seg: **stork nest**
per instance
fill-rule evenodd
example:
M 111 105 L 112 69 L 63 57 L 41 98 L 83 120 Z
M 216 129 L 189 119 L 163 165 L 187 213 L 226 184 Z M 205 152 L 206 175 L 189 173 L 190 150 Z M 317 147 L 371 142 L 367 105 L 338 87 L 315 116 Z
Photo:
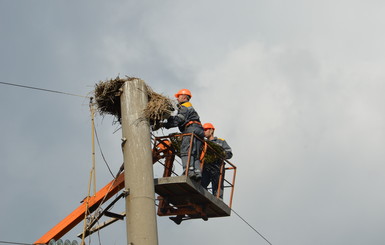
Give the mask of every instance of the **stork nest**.
M 126 81 L 131 81 L 136 78 L 127 77 L 124 79 L 119 78 L 119 76 L 114 79 L 104 81 L 100 81 L 99 83 L 95 85 L 95 99 L 97 107 L 98 112 L 102 115 L 110 114 L 116 117 L 120 122 L 121 114 L 120 96 L 121 92 L 120 89 Z
M 95 85 L 95 99 L 97 107 L 98 112 L 103 116 L 107 114 L 112 115 L 116 117 L 117 121 L 121 122 L 121 106 L 120 102 L 121 88 L 125 82 L 131 82 L 140 78 L 130 77 L 126 76 L 125 78 L 120 78 L 119 76 L 114 79 L 110 79 L 105 81 L 101 81 Z M 147 97 L 148 95 L 148 102 L 145 109 L 143 110 L 143 114 L 140 119 L 143 120 L 149 120 L 150 125 L 156 125 L 161 121 L 168 118 L 171 114 L 174 109 L 172 102 L 172 100 L 165 96 L 154 92 L 145 82 Z

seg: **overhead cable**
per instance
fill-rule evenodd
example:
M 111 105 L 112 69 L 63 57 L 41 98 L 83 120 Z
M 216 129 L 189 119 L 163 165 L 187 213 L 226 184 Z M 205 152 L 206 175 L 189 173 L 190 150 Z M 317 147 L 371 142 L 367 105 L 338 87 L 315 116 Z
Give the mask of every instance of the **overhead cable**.
M 268 240 L 259 232 L 251 225 L 243 218 L 233 209 L 230 209 L 243 221 L 252 229 L 261 237 L 268 243 L 271 245 L 273 244 Z
M 81 97 L 85 98 L 89 98 L 91 97 L 80 95 L 69 93 L 53 90 L 41 88 L 29 86 L 22 85 L 18 84 L 10 83 L 0 82 L 0 84 L 19 87 L 30 89 L 33 89 L 48 92 L 62 94 L 67 95 Z
M 11 244 L 26 245 L 34 245 L 31 243 L 22 243 L 14 242 L 4 241 L 0 241 L 0 244 Z

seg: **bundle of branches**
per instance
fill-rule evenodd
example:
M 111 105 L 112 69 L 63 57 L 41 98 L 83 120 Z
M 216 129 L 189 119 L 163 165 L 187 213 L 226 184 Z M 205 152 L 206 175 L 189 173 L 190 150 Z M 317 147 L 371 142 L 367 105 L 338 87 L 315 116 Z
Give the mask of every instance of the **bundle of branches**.
M 208 144 L 206 152 L 203 159 L 205 163 L 206 164 L 210 164 L 214 163 L 219 162 L 223 159 L 225 159 L 226 155 L 223 148 L 219 145 L 213 142 L 206 140 L 207 145 Z M 176 134 L 170 134 L 170 136 L 171 144 L 175 151 L 175 154 L 180 157 L 180 150 L 183 136 L 179 134 L 175 133 Z
M 165 96 L 161 94 L 159 94 L 155 92 L 148 86 L 147 85 L 148 99 L 149 101 L 146 107 L 143 112 L 143 118 L 147 120 L 148 119 L 150 123 L 150 125 L 155 126 L 160 125 L 159 123 L 164 120 L 169 118 L 171 115 L 172 111 L 174 111 L 174 106 L 173 108 L 172 100 Z
M 179 156 L 180 157 L 181 157 L 180 152 L 181 145 L 183 136 L 181 136 L 181 135 L 177 133 L 173 133 L 173 134 L 168 135 L 172 137 L 170 137 L 171 144 L 175 151 L 175 155 Z
M 101 115 L 110 114 L 116 117 L 119 122 L 121 121 L 120 89 L 125 82 L 130 82 L 139 78 L 132 77 L 120 78 L 119 76 L 114 79 L 110 79 L 105 81 L 100 81 L 95 87 L 95 98 L 97 106 L 98 111 Z M 144 109 L 142 117 L 139 119 L 149 120 L 151 125 L 155 125 L 160 121 L 166 119 L 170 116 L 172 111 L 174 110 L 171 99 L 164 96 L 155 92 L 145 83 L 148 99 L 148 103 L 145 109 Z
M 206 152 L 204 156 L 204 160 L 205 164 L 210 164 L 223 161 L 221 160 L 224 159 L 225 159 L 226 155 L 223 148 L 219 145 L 213 142 L 207 140 L 206 142 L 208 145 Z

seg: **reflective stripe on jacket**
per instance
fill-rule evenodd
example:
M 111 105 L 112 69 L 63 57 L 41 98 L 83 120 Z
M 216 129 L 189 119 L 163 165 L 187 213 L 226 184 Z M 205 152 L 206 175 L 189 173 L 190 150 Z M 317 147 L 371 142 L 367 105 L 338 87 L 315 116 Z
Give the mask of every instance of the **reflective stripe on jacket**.
M 226 159 L 230 159 L 233 155 L 232 150 L 231 148 L 225 140 L 221 138 L 214 137 L 214 139 L 209 141 L 213 142 L 217 144 L 223 148 L 226 154 Z

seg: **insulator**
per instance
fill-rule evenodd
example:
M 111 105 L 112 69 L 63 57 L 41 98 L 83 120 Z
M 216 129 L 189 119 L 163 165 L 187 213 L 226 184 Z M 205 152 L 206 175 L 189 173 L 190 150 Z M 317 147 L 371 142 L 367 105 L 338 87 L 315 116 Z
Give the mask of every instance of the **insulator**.
M 75 240 L 73 240 L 71 245 L 78 245 L 78 242 Z

